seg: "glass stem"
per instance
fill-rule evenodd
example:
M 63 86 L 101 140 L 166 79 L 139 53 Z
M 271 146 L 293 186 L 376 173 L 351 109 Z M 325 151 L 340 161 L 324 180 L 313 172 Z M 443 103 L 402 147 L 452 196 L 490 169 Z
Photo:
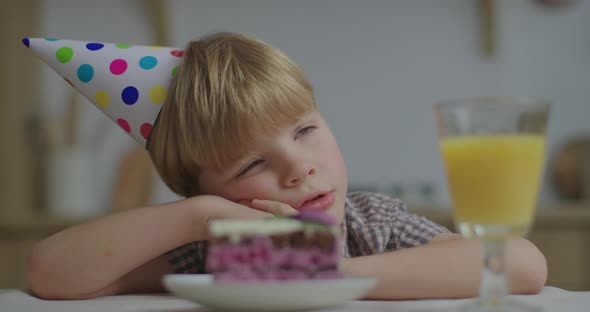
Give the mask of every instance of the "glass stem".
M 483 306 L 493 309 L 502 304 L 503 297 L 509 293 L 507 278 L 505 272 L 505 252 L 506 239 L 499 239 L 487 240 L 483 240 L 483 256 L 484 266 L 482 271 L 480 291 L 480 299 Z

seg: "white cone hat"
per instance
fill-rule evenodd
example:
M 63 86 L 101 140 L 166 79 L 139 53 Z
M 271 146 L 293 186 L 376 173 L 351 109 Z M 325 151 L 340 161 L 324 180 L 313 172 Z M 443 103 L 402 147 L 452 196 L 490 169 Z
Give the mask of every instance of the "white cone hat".
M 167 47 L 144 46 L 96 42 L 67 40 L 48 38 L 24 38 L 23 43 L 33 51 L 76 89 L 93 103 L 140 144 L 144 147 L 154 122 L 166 97 L 169 86 L 184 53 L 182 49 Z

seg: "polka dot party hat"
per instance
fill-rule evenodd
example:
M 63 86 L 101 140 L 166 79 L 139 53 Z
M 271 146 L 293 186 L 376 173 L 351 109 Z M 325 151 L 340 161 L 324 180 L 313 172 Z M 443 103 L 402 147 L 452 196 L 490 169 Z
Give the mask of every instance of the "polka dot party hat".
M 169 86 L 183 55 L 183 50 L 177 48 L 80 41 L 45 38 L 24 38 L 23 43 L 32 50 L 71 85 L 92 102 L 140 144 L 145 145 L 153 124 L 165 100 Z

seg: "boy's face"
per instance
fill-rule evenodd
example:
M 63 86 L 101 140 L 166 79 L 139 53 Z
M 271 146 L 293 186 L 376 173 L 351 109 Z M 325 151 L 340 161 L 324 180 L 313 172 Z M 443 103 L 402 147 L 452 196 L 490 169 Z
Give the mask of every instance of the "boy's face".
M 326 122 L 318 111 L 312 111 L 295 122 L 275 131 L 271 134 L 258 136 L 250 153 L 222 170 L 203 169 L 198 181 L 204 194 L 217 195 L 238 203 L 247 203 L 254 199 L 272 200 L 287 204 L 296 209 L 315 209 L 322 210 L 336 218 L 339 224 L 342 220 L 347 189 L 347 176 L 346 167 L 337 144 Z

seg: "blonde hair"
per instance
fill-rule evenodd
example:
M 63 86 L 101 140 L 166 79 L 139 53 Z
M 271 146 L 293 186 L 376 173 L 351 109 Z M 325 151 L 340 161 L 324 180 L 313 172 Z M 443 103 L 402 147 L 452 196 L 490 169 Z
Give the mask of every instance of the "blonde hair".
M 148 151 L 160 175 L 169 188 L 177 194 L 188 197 L 200 194 L 198 179 L 201 169 L 205 166 L 220 169 L 242 156 L 252 144 L 255 136 L 284 126 L 316 108 L 312 87 L 301 68 L 280 51 L 261 41 L 238 34 L 228 33 L 217 33 L 189 43 L 186 48 L 182 62 L 173 80 L 166 100 L 152 129 L 147 145 Z

